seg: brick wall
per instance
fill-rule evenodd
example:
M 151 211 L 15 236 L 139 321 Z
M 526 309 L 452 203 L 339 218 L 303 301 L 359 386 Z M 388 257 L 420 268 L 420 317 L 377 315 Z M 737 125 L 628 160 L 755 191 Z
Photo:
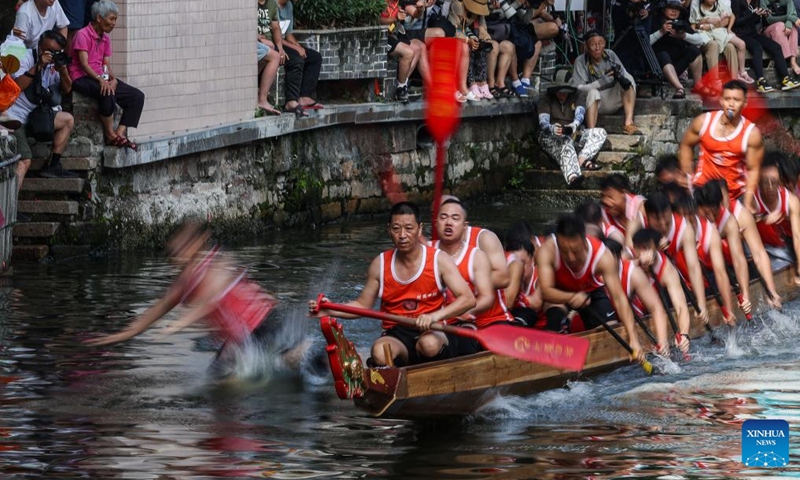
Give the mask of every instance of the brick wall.
M 365 80 L 378 79 L 381 83 L 381 89 L 386 92 L 393 92 L 397 74 L 397 62 L 388 58 L 387 28 L 382 26 L 372 26 L 330 30 L 295 30 L 294 34 L 300 44 L 320 52 L 322 59 L 320 81 L 353 80 Z M 284 71 L 280 68 L 273 92 L 277 105 L 283 104 L 284 86 Z
M 117 26 L 111 35 L 114 52 L 112 65 L 116 74 L 125 81 L 142 89 L 147 96 L 145 108 L 140 125 L 131 135 L 138 139 L 159 136 L 252 118 L 257 100 L 256 49 L 256 2 L 252 0 L 184 0 L 174 1 L 152 0 L 116 0 L 121 12 Z

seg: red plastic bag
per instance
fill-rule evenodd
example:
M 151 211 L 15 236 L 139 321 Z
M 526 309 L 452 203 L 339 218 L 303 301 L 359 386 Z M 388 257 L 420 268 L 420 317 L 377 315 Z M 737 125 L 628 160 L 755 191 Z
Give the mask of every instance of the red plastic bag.
M 8 110 L 13 104 L 21 93 L 21 90 L 11 76 L 6 74 L 0 82 L 0 112 Z

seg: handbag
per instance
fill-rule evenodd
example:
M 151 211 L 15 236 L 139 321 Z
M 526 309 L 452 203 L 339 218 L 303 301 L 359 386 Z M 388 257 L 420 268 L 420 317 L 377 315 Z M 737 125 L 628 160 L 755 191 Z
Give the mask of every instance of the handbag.
M 54 136 L 54 123 L 57 112 L 50 106 L 44 103 L 40 103 L 29 115 L 28 122 L 28 133 L 38 142 L 49 142 L 53 140 Z

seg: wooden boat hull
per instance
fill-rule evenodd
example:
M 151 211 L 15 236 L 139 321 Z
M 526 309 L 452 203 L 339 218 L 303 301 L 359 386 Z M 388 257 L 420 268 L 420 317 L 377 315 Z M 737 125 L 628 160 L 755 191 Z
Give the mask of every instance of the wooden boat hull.
M 401 368 L 364 368 L 362 387 L 353 398 L 356 405 L 373 416 L 400 418 L 415 418 L 470 415 L 499 395 L 523 395 L 563 386 L 570 380 L 587 377 L 611 370 L 630 363 L 628 354 L 609 334 L 600 328 L 577 334 L 590 340 L 590 347 L 583 371 L 578 373 L 526 362 L 485 352 L 473 355 Z M 792 268 L 787 267 L 775 272 L 775 280 L 778 292 L 785 302 L 796 297 Z M 716 302 L 709 298 L 708 303 L 711 328 L 719 326 L 722 322 L 722 315 Z M 755 308 L 763 302 L 763 289 L 757 281 L 751 283 L 751 300 Z M 692 339 L 699 338 L 707 333 L 704 326 L 693 318 L 689 334 Z M 628 339 L 627 330 L 619 323 L 615 328 L 622 338 Z M 639 338 L 643 346 L 651 346 L 645 338 Z M 653 328 L 651 319 L 645 318 L 649 328 Z M 746 321 L 743 316 L 738 320 Z

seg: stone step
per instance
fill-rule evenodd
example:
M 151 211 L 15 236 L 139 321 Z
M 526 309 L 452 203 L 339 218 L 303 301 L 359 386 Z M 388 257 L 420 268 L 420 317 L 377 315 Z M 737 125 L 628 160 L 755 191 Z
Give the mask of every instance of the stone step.
M 45 238 L 52 237 L 60 227 L 60 223 L 56 222 L 28 222 L 15 224 L 13 228 L 13 236 L 19 238 Z
M 627 152 L 632 152 L 644 147 L 648 138 L 641 136 L 634 136 L 622 134 L 609 134 L 603 147 L 604 151 Z
M 515 195 L 524 196 L 526 203 L 537 205 L 536 207 L 572 210 L 584 201 L 588 199 L 599 199 L 601 195 L 599 190 L 589 189 L 585 190 L 567 189 L 558 189 L 526 190 L 515 192 Z
M 98 163 L 97 159 L 93 157 L 77 157 L 73 158 L 62 158 L 61 163 L 65 169 L 78 172 L 92 170 L 96 168 Z M 32 160 L 30 170 L 33 171 L 38 171 L 44 168 L 48 164 L 49 160 L 41 158 L 36 158 Z
M 91 252 L 91 247 L 88 245 L 53 245 L 51 248 L 51 254 L 57 259 L 63 259 L 89 256 Z
M 80 178 L 54 178 L 50 179 L 46 178 L 26 178 L 21 189 L 23 191 L 47 193 L 51 192 L 66 193 L 81 193 L 84 188 L 85 180 Z
M 634 118 L 634 122 L 641 132 L 646 135 L 662 129 L 674 128 L 676 122 L 674 117 L 662 114 L 637 114 Z M 620 115 L 608 115 L 599 117 L 598 125 L 606 130 L 610 134 L 617 134 L 626 135 L 623 129 L 624 125 L 624 116 Z M 630 136 L 635 138 L 639 136 Z
M 597 156 L 594 161 L 608 169 L 620 165 L 637 156 L 637 154 L 632 152 L 608 151 L 601 151 Z
M 41 260 L 47 256 L 49 252 L 49 247 L 46 245 L 14 245 L 12 253 L 12 261 L 37 261 Z
M 566 189 L 566 184 L 561 170 L 534 170 L 526 173 L 523 187 L 527 190 L 557 190 Z M 580 188 L 570 189 L 570 191 L 574 191 L 597 190 L 603 179 L 614 173 L 619 173 L 624 175 L 625 171 L 605 170 L 598 171 L 583 171 L 584 180 Z
M 27 214 L 45 214 L 68 215 L 78 215 L 79 202 L 63 200 L 20 200 L 18 203 L 18 211 Z

